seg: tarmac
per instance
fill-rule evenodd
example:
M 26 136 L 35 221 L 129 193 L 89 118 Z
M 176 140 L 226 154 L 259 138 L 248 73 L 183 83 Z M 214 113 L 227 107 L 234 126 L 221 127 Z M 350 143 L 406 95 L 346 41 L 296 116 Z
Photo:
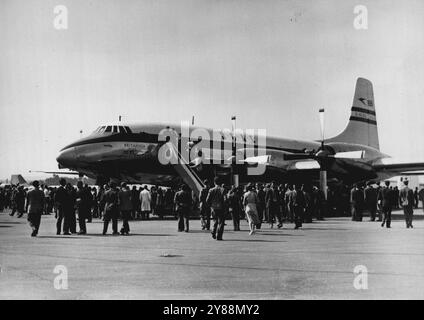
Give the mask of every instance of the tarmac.
M 88 235 L 56 236 L 54 215 L 43 216 L 38 238 L 32 238 L 25 216 L 21 218 L 10 217 L 6 211 L 0 214 L 0 299 L 241 299 L 245 300 L 268 299 L 424 299 L 424 223 L 422 209 L 417 209 L 413 229 L 407 229 L 399 211 L 391 229 L 382 228 L 378 222 L 369 222 L 367 217 L 363 222 L 353 222 L 348 218 L 328 218 L 324 221 L 307 224 L 300 230 L 293 230 L 293 224 L 285 224 L 282 229 L 270 228 L 266 225 L 254 235 L 249 236 L 247 222 L 242 220 L 240 233 L 232 231 L 232 222 L 228 220 L 223 241 L 213 240 L 208 232 L 200 230 L 200 220 L 191 220 L 189 233 L 177 233 L 177 220 L 130 221 L 131 236 L 101 236 L 102 222 L 97 218 L 87 225 Z M 355 267 L 359 268 L 360 273 L 355 273 Z

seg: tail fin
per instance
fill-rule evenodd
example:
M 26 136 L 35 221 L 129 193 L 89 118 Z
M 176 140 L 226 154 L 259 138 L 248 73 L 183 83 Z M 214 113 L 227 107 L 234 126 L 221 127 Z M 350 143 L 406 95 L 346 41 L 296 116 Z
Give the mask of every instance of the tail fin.
M 23 185 L 27 184 L 26 180 L 23 178 L 21 174 L 14 174 L 10 176 L 12 177 L 11 178 L 10 183 L 16 185 L 18 184 Z
M 372 84 L 369 80 L 362 78 L 357 78 L 353 104 L 351 110 L 351 115 L 347 126 L 342 133 L 332 138 L 325 140 L 329 142 L 342 142 L 359 144 L 369 146 L 379 150 L 379 144 L 374 97 Z

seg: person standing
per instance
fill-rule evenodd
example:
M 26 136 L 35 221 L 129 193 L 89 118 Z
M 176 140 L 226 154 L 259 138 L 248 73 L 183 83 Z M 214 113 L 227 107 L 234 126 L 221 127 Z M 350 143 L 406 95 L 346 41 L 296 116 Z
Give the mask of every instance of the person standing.
M 295 189 L 292 193 L 292 201 L 294 213 L 295 229 L 302 227 L 302 224 L 304 215 L 304 211 L 306 206 L 306 202 L 305 197 L 300 184 L 296 184 Z
M 223 236 L 225 221 L 224 205 L 225 199 L 224 190 L 219 184 L 219 178 L 215 176 L 214 181 L 215 186 L 209 190 L 209 192 L 206 201 L 210 208 L 211 208 L 211 212 L 214 220 L 214 224 L 213 229 L 211 233 L 213 239 L 219 240 L 223 240 Z
M 142 219 L 149 219 L 149 213 L 151 209 L 151 195 L 146 185 L 145 185 L 140 193 L 140 198 L 141 208 L 141 213 Z
M 118 194 L 119 202 L 119 206 L 121 213 L 123 223 L 122 227 L 120 231 L 121 235 L 128 235 L 130 230 L 129 224 L 128 220 L 129 221 L 131 217 L 131 213 L 133 209 L 132 204 L 132 193 L 125 182 L 124 181 L 121 185 L 121 189 Z
M 83 235 L 87 233 L 86 226 L 86 220 L 89 219 L 89 216 L 91 204 L 91 194 L 88 189 L 84 186 L 82 181 L 78 181 L 77 184 L 76 198 L 75 202 L 76 206 L 76 210 L 78 214 L 79 231 L 78 234 Z
M 45 201 L 44 198 L 44 193 L 39 188 L 39 183 L 36 179 L 33 183 L 34 189 L 30 190 L 27 195 L 27 207 L 28 217 L 27 219 L 33 231 L 32 230 L 31 236 L 33 237 L 37 236 L 39 229 L 41 220 L 41 216 L 43 213 Z
M 156 207 L 156 211 L 159 219 L 162 220 L 163 218 L 163 207 L 164 197 L 162 188 L 157 186 L 157 192 Z
M 155 186 L 152 186 L 150 191 L 151 197 L 151 211 L 152 215 L 157 215 L 156 209 L 157 199 L 157 190 Z
M 237 187 L 233 186 L 229 192 L 228 191 L 227 199 L 228 205 L 228 209 L 233 221 L 233 230 L 236 231 L 240 231 L 240 204 L 239 202 L 240 200 L 238 196 Z
M 416 187 L 413 194 L 414 198 L 414 208 L 416 209 L 418 208 L 419 198 L 418 191 L 418 187 Z
M 410 181 L 406 180 L 403 182 L 404 186 L 400 191 L 399 197 L 401 206 L 403 208 L 406 225 L 407 228 L 413 228 L 412 222 L 413 218 L 413 208 L 415 200 L 414 191 L 408 187 L 409 182 Z
M 62 226 L 63 221 L 63 231 L 64 235 L 70 235 L 70 223 L 69 219 L 70 217 L 69 213 L 70 209 L 69 207 L 70 203 L 69 194 L 65 188 L 66 184 L 66 180 L 62 177 L 59 181 L 60 185 L 55 194 L 54 198 L 54 202 L 56 209 L 56 216 L 57 220 L 56 225 L 56 234 L 59 235 L 61 234 Z
M 285 203 L 287 207 L 288 222 L 292 223 L 294 222 L 294 218 L 293 199 L 293 195 L 294 189 L 292 185 L 289 185 L 285 193 Z
M 119 200 L 117 186 L 116 188 L 116 183 L 112 181 L 109 183 L 110 189 L 104 193 L 103 200 L 105 204 L 104 213 L 104 218 L 103 235 L 106 235 L 108 228 L 109 222 L 112 221 L 112 225 L 113 235 L 119 235 L 118 230 L 118 226 L 119 206 L 118 204 Z
M 189 232 L 189 220 L 191 209 L 193 204 L 193 200 L 191 190 L 185 183 L 181 187 L 180 191 L 176 192 L 174 199 L 175 209 L 178 215 L 178 232 Z
M 396 200 L 395 199 L 395 193 L 389 188 L 390 184 L 390 181 L 385 181 L 385 185 L 384 187 L 380 189 L 380 191 L 378 195 L 378 203 L 381 204 L 383 214 L 383 218 L 381 226 L 384 227 L 385 224 L 387 228 L 391 228 L 391 217 L 392 209 Z
M 279 206 L 278 199 L 278 191 L 276 190 L 276 186 L 274 182 L 273 182 L 270 187 L 266 190 L 265 197 L 266 210 L 267 209 L 271 228 L 273 228 L 273 225 L 275 222 L 276 217 L 278 217 Z M 278 225 L 278 229 L 282 227 L 282 225 L 279 221 Z
M 23 216 L 25 209 L 25 201 L 26 195 L 24 189 L 24 188 L 21 184 L 18 188 L 17 192 L 15 196 L 16 208 L 18 213 L 17 218 L 21 218 Z
M 364 199 L 366 207 L 370 214 L 370 221 L 375 221 L 376 217 L 377 207 L 377 196 L 376 189 L 373 188 L 371 182 L 368 182 L 366 187 L 364 191 Z
M 69 227 L 70 233 L 74 234 L 78 233 L 76 231 L 76 210 L 75 212 L 76 204 L 76 192 L 75 188 L 70 184 L 72 183 L 67 183 L 66 187 L 69 195 L 69 204 L 68 209 L 69 207 L 69 214 L 68 212 L 69 218 Z
M 424 188 L 423 188 L 421 189 L 420 190 L 418 194 L 419 195 L 419 199 L 422 203 L 422 207 L 424 212 Z
M 135 220 L 139 219 L 138 218 L 138 211 L 140 207 L 139 193 L 136 186 L 133 186 L 131 190 L 132 211 L 132 218 Z
M 257 210 L 257 204 L 259 200 L 257 194 L 254 190 L 253 186 L 249 183 L 246 188 L 246 192 L 243 197 L 243 204 L 245 209 L 245 213 L 248 220 L 250 230 L 249 235 L 251 235 L 255 233 L 255 228 L 259 223 L 259 218 Z
M 362 210 L 364 203 L 364 195 L 363 191 L 359 188 L 357 184 L 354 184 L 354 185 L 351 191 L 351 195 L 350 199 L 351 205 L 352 221 L 362 221 Z
M 200 219 L 202 230 L 210 230 L 210 208 L 207 203 L 206 200 L 210 189 L 208 180 L 205 180 L 204 183 L 205 187 L 201 190 L 199 198 Z
M 263 188 L 262 184 L 258 183 L 256 185 L 256 189 L 258 197 L 257 209 L 260 222 L 265 222 L 268 220 L 266 216 L 265 203 L 265 192 Z

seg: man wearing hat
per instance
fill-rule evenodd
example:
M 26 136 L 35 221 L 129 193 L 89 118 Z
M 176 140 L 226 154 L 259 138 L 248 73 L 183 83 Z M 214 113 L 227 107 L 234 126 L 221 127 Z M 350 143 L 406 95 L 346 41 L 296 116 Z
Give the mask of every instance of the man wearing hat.
M 130 230 L 128 221 L 131 217 L 131 213 L 133 209 L 132 205 L 131 192 L 125 182 L 124 182 L 122 183 L 121 184 L 121 190 L 120 190 L 118 195 L 119 199 L 119 206 L 121 213 L 123 223 L 122 227 L 120 231 L 121 235 L 128 235 Z
M 44 193 L 39 188 L 39 183 L 36 179 L 33 183 L 34 189 L 28 192 L 27 197 L 27 203 L 28 221 L 33 231 L 32 230 L 31 236 L 33 237 L 37 236 L 41 220 L 41 215 L 43 214 L 44 204 Z
M 112 219 L 112 225 L 113 235 L 119 235 L 118 230 L 119 203 L 118 191 L 115 182 L 112 181 L 109 183 L 110 189 L 106 191 L 104 195 L 103 200 L 105 204 L 104 211 L 104 220 L 103 235 L 106 235 L 109 223 Z
M 189 233 L 189 220 L 192 204 L 193 206 L 193 201 L 192 197 L 191 190 L 185 183 L 179 191 L 175 194 L 174 201 L 176 211 L 178 215 L 178 231 L 180 232 L 184 231 Z
M 367 186 L 364 191 L 364 198 L 366 207 L 370 214 L 370 221 L 375 221 L 376 217 L 377 207 L 377 193 L 376 189 L 372 187 L 372 182 L 368 181 Z

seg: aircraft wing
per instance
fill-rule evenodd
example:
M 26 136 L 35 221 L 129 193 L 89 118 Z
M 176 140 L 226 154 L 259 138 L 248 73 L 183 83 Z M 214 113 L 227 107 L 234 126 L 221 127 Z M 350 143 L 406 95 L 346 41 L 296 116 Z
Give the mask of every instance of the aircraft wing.
M 72 171 L 35 171 L 29 170 L 29 173 L 34 173 L 32 172 L 41 173 L 51 174 L 64 175 L 80 175 L 80 173 Z
M 377 171 L 390 173 L 398 175 L 424 175 L 424 162 L 414 162 L 398 161 L 392 158 L 385 158 L 378 160 L 372 164 L 373 169 Z

